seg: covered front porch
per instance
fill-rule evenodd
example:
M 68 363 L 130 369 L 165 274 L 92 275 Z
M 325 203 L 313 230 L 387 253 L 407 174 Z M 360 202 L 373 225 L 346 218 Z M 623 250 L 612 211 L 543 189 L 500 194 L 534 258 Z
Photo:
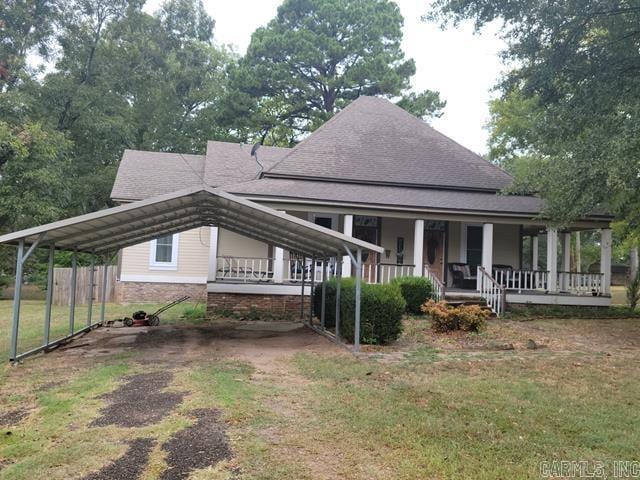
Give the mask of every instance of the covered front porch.
M 562 231 L 529 221 L 520 223 L 512 220 L 475 222 L 463 217 L 435 215 L 431 218 L 409 218 L 405 215 L 389 216 L 346 214 L 331 212 L 287 211 L 296 216 L 383 247 L 384 253 L 367 253 L 363 259 L 361 278 L 368 283 L 386 283 L 400 276 L 425 276 L 433 282 L 435 298 L 456 297 L 483 298 L 500 315 L 508 303 L 607 306 L 610 302 L 611 232 L 607 224 L 597 225 L 608 227 L 599 229 L 601 250 L 600 273 L 582 272 L 579 264 L 572 262 L 572 233 L 594 228 L 594 224 L 578 224 L 571 230 Z M 232 238 L 212 227 L 208 288 L 209 293 L 299 294 L 301 287 L 307 295 L 324 278 L 330 278 L 336 274 L 340 262 L 343 276 L 354 275 L 349 258 L 303 258 L 281 249 L 268 246 L 244 248 L 249 255 L 239 255 L 241 239 Z M 540 245 L 545 245 L 545 250 L 540 252 Z

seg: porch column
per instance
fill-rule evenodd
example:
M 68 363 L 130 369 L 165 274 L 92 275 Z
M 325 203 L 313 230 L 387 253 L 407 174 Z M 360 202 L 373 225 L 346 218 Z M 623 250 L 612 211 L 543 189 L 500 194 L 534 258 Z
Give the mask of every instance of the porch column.
M 278 247 L 274 247 L 274 252 L 273 278 L 275 283 L 279 284 L 283 283 L 284 252 L 282 248 Z
M 219 233 L 219 228 L 216 226 L 211 226 L 210 229 L 209 261 L 208 264 L 208 273 L 207 282 L 216 282 L 217 262 L 218 243 Z
M 571 272 L 571 234 L 568 232 L 564 232 L 561 234 L 562 250 L 562 272 Z M 568 290 L 569 286 L 569 275 L 561 275 L 562 281 L 560 287 L 561 290 Z
M 605 229 L 601 229 L 601 262 L 600 260 L 601 272 L 603 275 L 603 281 L 602 290 L 603 294 L 610 295 L 611 273 L 612 240 L 612 230 L 607 228 Z
M 416 219 L 414 229 L 414 241 L 413 254 L 414 272 L 414 276 L 419 277 L 423 277 L 423 267 L 424 233 L 424 220 L 420 219 Z
M 581 271 L 581 235 L 580 231 L 576 231 L 575 234 L 575 248 L 574 267 L 576 272 L 580 273 Z
M 481 265 L 490 276 L 493 276 L 493 228 L 493 224 L 489 223 L 482 224 L 482 260 Z M 480 292 L 482 286 L 481 283 L 482 279 L 481 275 L 477 275 L 477 288 Z
M 535 235 L 531 237 L 532 239 L 532 270 L 536 271 L 539 270 L 539 235 Z
M 353 214 L 345 214 L 344 217 L 343 233 L 349 236 L 353 236 Z M 342 256 L 342 263 L 343 264 L 342 271 L 342 277 L 351 277 L 351 261 L 349 256 Z
M 630 253 L 630 277 L 632 280 L 635 279 L 638 274 L 639 268 L 639 250 L 637 245 L 632 247 Z
M 279 247 L 274 247 L 274 254 L 273 275 L 273 279 L 274 283 L 278 284 L 282 284 L 284 280 L 284 250 Z M 283 210 L 278 210 L 282 213 L 287 213 Z
M 557 281 L 558 272 L 557 263 L 557 250 L 558 234 L 557 229 L 549 228 L 547 231 L 547 268 L 548 274 L 547 289 L 552 292 L 556 292 L 558 288 Z

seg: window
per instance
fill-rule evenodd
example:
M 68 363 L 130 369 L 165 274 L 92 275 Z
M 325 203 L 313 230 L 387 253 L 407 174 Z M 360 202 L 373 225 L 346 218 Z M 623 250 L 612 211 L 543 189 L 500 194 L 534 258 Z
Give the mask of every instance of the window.
M 467 256 L 466 263 L 470 266 L 471 272 L 475 272 L 478 265 L 481 265 L 482 261 L 482 250 L 483 230 L 481 226 L 467 226 Z
M 178 239 L 178 234 L 174 234 L 172 235 L 165 235 L 153 240 L 152 239 L 150 251 L 150 268 L 155 269 L 177 269 Z

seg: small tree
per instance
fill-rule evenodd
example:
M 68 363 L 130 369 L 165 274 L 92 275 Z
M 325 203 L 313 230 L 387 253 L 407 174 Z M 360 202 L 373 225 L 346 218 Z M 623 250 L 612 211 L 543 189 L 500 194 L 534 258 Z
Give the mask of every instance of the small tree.
M 635 277 L 631 279 L 627 287 L 626 293 L 628 306 L 632 311 L 636 309 L 640 300 L 640 272 L 638 272 Z

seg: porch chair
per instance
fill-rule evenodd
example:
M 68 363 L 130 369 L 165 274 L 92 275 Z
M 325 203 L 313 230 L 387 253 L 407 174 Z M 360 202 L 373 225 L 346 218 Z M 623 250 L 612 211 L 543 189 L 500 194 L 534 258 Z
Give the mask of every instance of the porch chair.
M 476 272 L 472 274 L 470 266 L 465 263 L 448 263 L 452 281 L 452 285 L 454 288 L 469 289 L 476 289 L 477 277 Z

